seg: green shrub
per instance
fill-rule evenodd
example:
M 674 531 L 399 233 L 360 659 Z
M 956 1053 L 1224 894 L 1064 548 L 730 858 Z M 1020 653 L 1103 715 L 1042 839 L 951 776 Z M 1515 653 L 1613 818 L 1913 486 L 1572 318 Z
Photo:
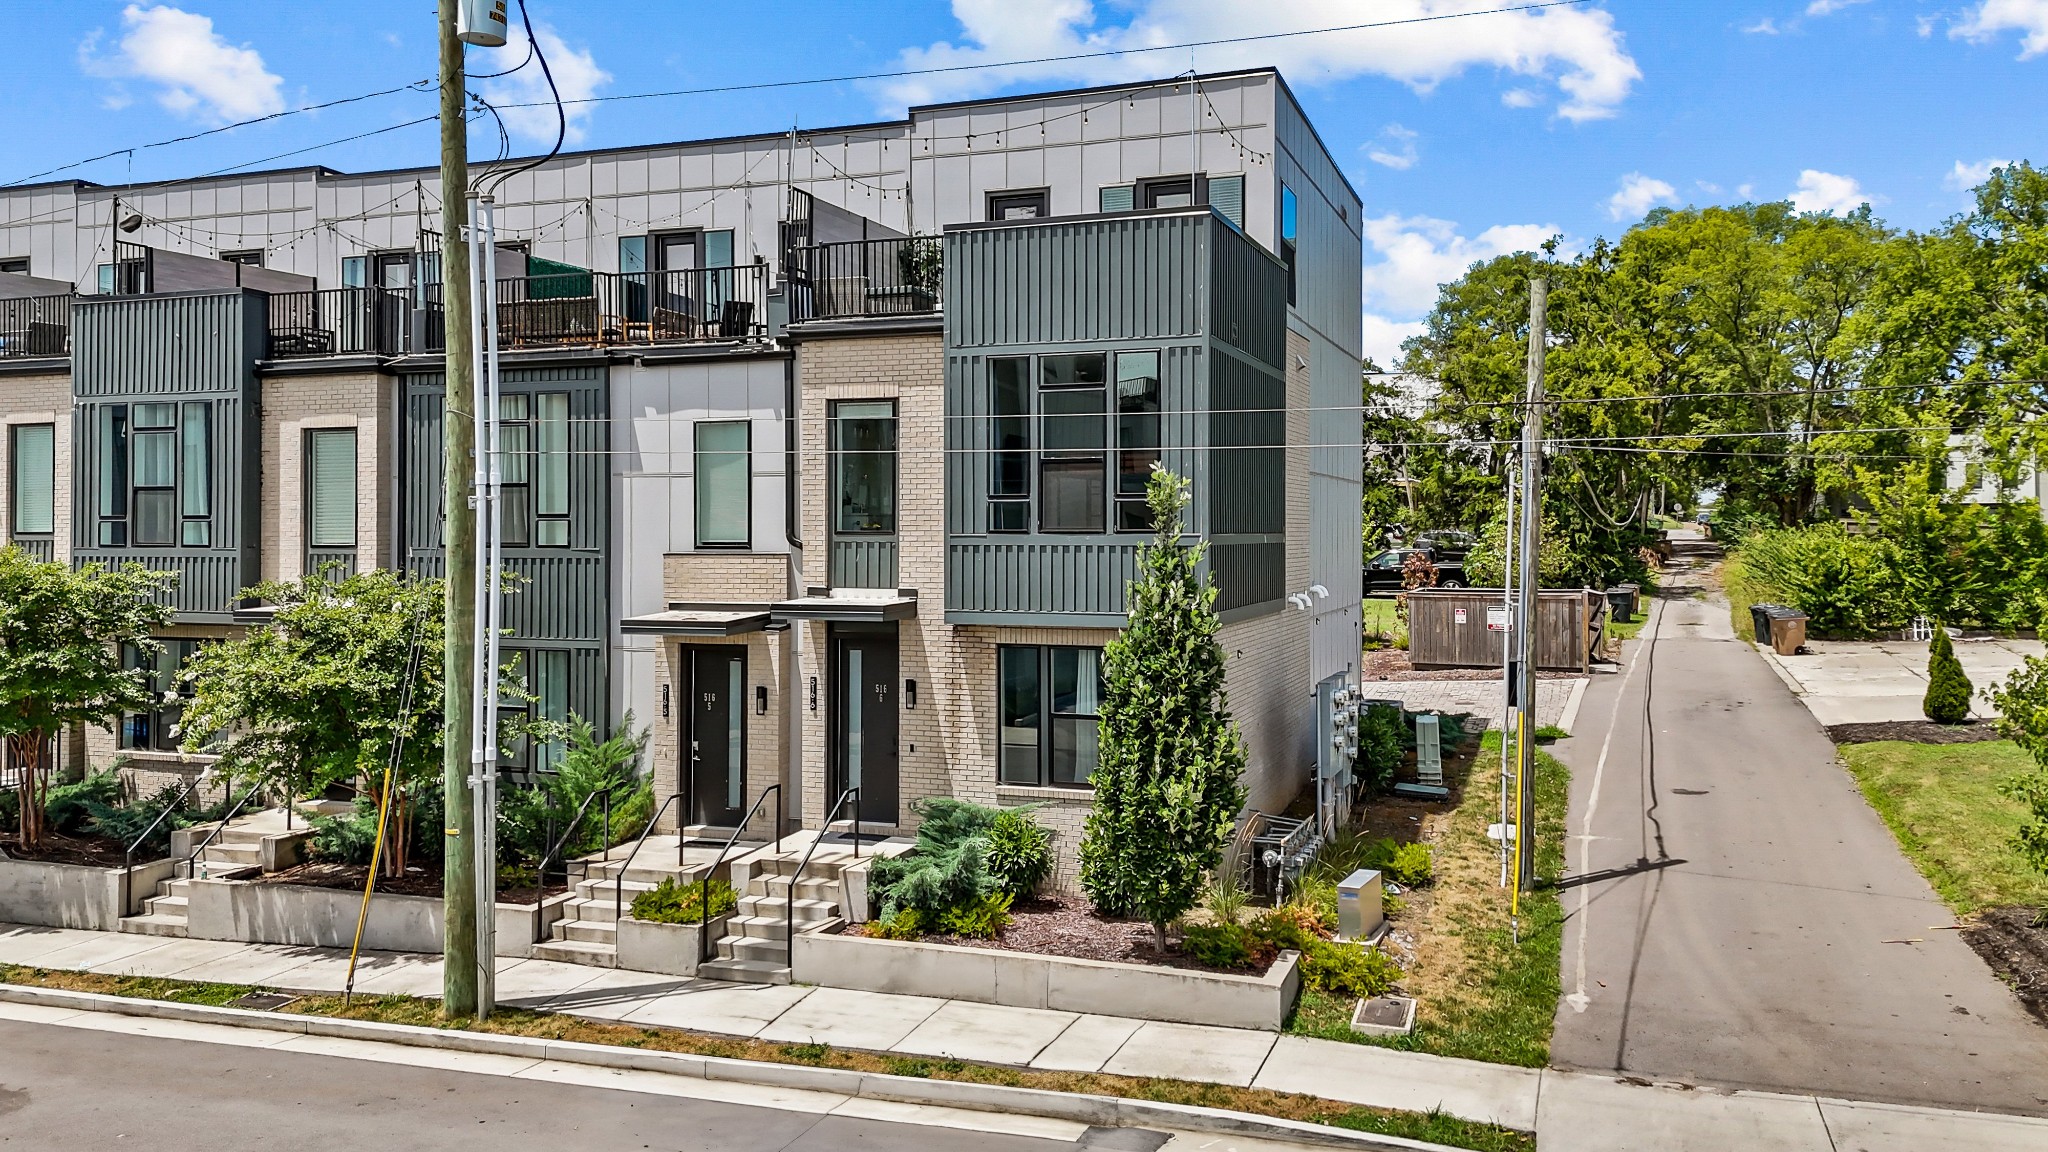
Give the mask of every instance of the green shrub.
M 1301 971 L 1304 985 L 1326 994 L 1347 998 L 1369 998 L 1383 995 L 1402 977 L 1402 971 L 1394 961 L 1376 949 L 1359 945 L 1316 940 L 1302 952 Z
M 891 915 L 871 921 L 866 925 L 864 934 L 872 938 L 902 940 L 919 940 L 927 933 L 923 915 L 913 908 L 902 908 Z
M 1213 873 L 1204 894 L 1203 904 L 1215 922 L 1233 925 L 1240 924 L 1249 896 L 1236 871 L 1225 868 Z
M 376 839 L 378 815 L 377 807 L 365 797 L 359 797 L 352 812 L 335 816 L 316 816 L 311 819 L 313 834 L 309 843 L 309 855 L 314 861 L 350 865 L 366 865 L 370 863 Z
M 1380 871 L 1384 876 L 1405 888 L 1420 886 L 1429 882 L 1433 874 L 1433 861 L 1431 849 L 1427 845 L 1419 843 L 1400 844 L 1389 837 L 1375 842 L 1362 856 L 1361 867 Z
M 1314 944 L 1325 940 L 1334 930 L 1334 911 L 1327 921 L 1318 909 L 1291 904 L 1265 912 L 1251 922 L 1250 929 L 1254 935 L 1269 942 L 1277 949 L 1307 950 Z
M 1358 721 L 1359 732 L 1357 764 L 1357 781 L 1371 792 L 1383 792 L 1392 787 L 1395 774 L 1404 759 L 1404 752 L 1411 739 L 1404 712 L 1397 706 L 1374 705 L 1362 710 Z
M 1751 536 L 1738 550 L 1737 586 L 1746 602 L 1778 601 L 1794 607 L 1809 616 L 1808 629 L 1816 634 L 1849 637 L 1865 636 L 1903 624 L 1912 614 L 1899 572 L 1897 550 L 1880 538 L 1850 535 L 1837 524 L 1824 524 L 1810 527 L 1764 531 Z
M 1974 689 L 1955 654 L 1946 629 L 1937 625 L 1934 631 L 1928 668 L 1929 683 L 1923 701 L 1923 710 L 1928 719 L 1940 724 L 1951 725 L 1964 723 L 1968 718 Z
M 558 858 L 572 859 L 607 847 L 602 807 L 608 794 L 613 805 L 612 843 L 622 839 L 621 826 L 636 817 L 643 790 L 649 812 L 652 807 L 651 786 L 637 778 L 637 768 L 649 737 L 649 729 L 634 730 L 634 716 L 628 711 L 611 737 L 600 740 L 591 724 L 575 714 L 570 715 L 566 744 L 554 771 L 541 773 L 530 786 L 502 788 L 498 794 L 498 851 L 500 864 L 535 866 L 552 846 L 566 835 Z M 632 836 L 645 827 L 646 818 L 639 818 Z M 581 822 L 575 822 L 579 808 L 584 812 Z
M 631 902 L 629 914 L 633 919 L 671 924 L 697 924 L 705 919 L 705 892 L 709 892 L 710 917 L 715 918 L 733 911 L 737 906 L 738 894 L 724 878 L 677 883 L 674 877 L 666 877 L 657 887 L 639 892 Z
M 1034 820 L 1027 808 L 1001 809 L 987 828 L 988 847 L 985 859 L 987 868 L 1012 900 L 1028 899 L 1051 874 L 1054 866 L 1051 833 Z
M 76 834 L 84 831 L 92 816 L 92 805 L 98 804 L 110 807 L 118 804 L 123 796 L 118 774 L 109 770 L 86 775 L 78 781 L 50 786 L 46 792 L 46 816 L 50 830 L 65 834 Z
M 1190 924 L 1183 927 L 1182 950 L 1185 955 L 1207 966 L 1230 969 L 1262 969 L 1274 956 L 1274 946 L 1251 929 L 1242 925 L 1220 924 Z
M 89 799 L 87 806 L 90 816 L 85 830 L 125 845 L 134 844 L 142 860 L 169 851 L 172 831 L 191 824 L 189 816 L 174 812 L 166 817 L 165 812 L 179 807 L 182 799 L 182 787 L 168 783 L 149 799 L 131 805 L 119 806 Z M 147 840 L 137 841 L 147 833 Z
M 1003 890 L 1003 881 L 988 867 L 989 831 L 1001 811 L 996 809 L 939 796 L 913 802 L 913 810 L 921 819 L 915 848 L 901 856 L 875 859 L 869 876 L 886 920 L 902 907 L 916 908 L 933 921 L 947 909 L 972 905 L 983 898 Z
M 1311 871 L 1302 876 L 1289 894 L 1285 907 L 1296 910 L 1309 921 L 1322 926 L 1329 931 L 1335 931 L 1338 901 L 1338 881 L 1317 876 Z
M 1012 921 L 1011 910 L 1012 900 L 1008 893 L 994 893 L 982 897 L 968 904 L 946 908 L 936 918 L 936 931 L 942 934 L 979 939 L 995 939 Z

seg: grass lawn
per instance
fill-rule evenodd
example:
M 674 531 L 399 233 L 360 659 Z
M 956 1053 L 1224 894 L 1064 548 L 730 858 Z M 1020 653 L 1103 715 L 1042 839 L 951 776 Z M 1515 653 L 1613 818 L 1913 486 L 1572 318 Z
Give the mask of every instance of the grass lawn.
M 278 1010 L 285 1013 L 326 1016 L 694 1054 L 733 1059 L 845 1069 L 893 1075 L 1094 1094 L 1234 1110 L 1486 1152 L 1536 1152 L 1534 1134 L 1443 1115 L 1361 1107 L 1311 1096 L 1212 1084 L 1089 1073 L 1043 1071 L 839 1049 L 823 1044 L 785 1044 L 659 1028 L 590 1021 L 564 1015 L 501 1007 L 488 1022 L 441 1019 L 437 1001 L 403 996 L 361 996 L 345 1008 L 339 996 L 305 996 Z M 258 988 L 145 977 L 103 975 L 0 964 L 0 982 L 148 999 L 220 1006 Z
M 1529 1067 L 1545 1066 L 1561 984 L 1560 963 L 1563 911 L 1554 883 L 1562 872 L 1569 770 L 1539 749 L 1536 804 L 1539 888 L 1522 896 L 1518 942 L 1510 927 L 1509 892 L 1499 886 L 1498 845 L 1486 837 L 1487 826 L 1495 820 L 1498 800 L 1499 735 L 1489 732 L 1451 811 L 1432 819 L 1429 833 L 1434 851 L 1434 882 L 1425 907 L 1405 912 L 1413 921 L 1396 923 L 1417 937 L 1417 956 L 1399 987 L 1419 1000 L 1415 1031 L 1403 1037 L 1368 1038 L 1349 1030 L 1351 1002 L 1305 991 L 1288 1029 L 1295 1034 Z
M 1367 598 L 1362 601 L 1362 631 L 1364 636 L 1385 636 L 1389 643 L 1405 642 L 1406 631 L 1404 623 L 1397 618 L 1396 603 L 1392 598 L 1381 599 Z
M 1904 853 L 1958 915 L 2010 904 L 2048 906 L 2048 878 L 2032 871 L 2013 848 L 2010 840 L 2025 819 L 2020 803 L 2001 794 L 1998 785 L 2033 766 L 2030 756 L 2008 741 L 1943 745 L 1885 742 L 1842 746 L 1841 754 L 1866 797 L 1897 838 Z

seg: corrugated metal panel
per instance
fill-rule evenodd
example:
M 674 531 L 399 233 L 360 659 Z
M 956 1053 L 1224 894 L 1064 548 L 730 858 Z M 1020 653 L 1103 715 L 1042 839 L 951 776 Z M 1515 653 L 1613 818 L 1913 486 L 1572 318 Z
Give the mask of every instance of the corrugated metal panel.
M 212 393 L 242 394 L 253 382 L 253 362 L 261 356 L 267 330 L 261 295 L 232 291 L 182 296 L 84 297 L 76 302 L 73 315 L 73 390 L 78 397 Z
M 54 563 L 55 556 L 54 539 L 49 537 L 14 537 L 7 542 L 19 548 L 33 560 L 43 563 Z
M 1067 538 L 1058 542 L 1047 540 L 996 541 L 952 540 L 948 548 L 946 611 L 950 612 L 997 612 L 1039 614 L 1123 614 L 1125 585 L 1134 578 L 1137 540 L 1108 538 L 1100 542 L 1077 542 Z
M 73 566 L 100 563 L 111 567 L 132 562 L 152 571 L 173 572 L 179 577 L 174 589 L 158 599 L 174 609 L 181 622 L 230 623 L 233 607 L 243 589 L 255 582 L 245 574 L 236 554 L 183 549 L 97 549 L 73 550 Z
M 1205 305 L 1206 251 L 1214 219 L 1205 213 L 1102 219 L 1010 228 L 965 230 L 946 234 L 947 339 L 949 347 L 968 348 L 1054 342 L 1166 339 L 1193 336 L 1201 330 Z
M 1279 600 L 1285 596 L 1285 543 L 1281 542 L 1220 543 L 1212 545 L 1207 556 L 1210 572 L 1219 590 L 1216 607 L 1220 611 Z
M 898 588 L 898 542 L 893 539 L 836 538 L 831 541 L 828 578 L 831 588 Z
M 1286 267 L 1243 234 L 1222 228 L 1214 231 L 1211 254 L 1209 326 L 1212 337 L 1276 368 L 1284 367 L 1286 340 Z
M 1284 532 L 1287 475 L 1284 449 L 1286 393 L 1283 377 L 1220 350 L 1210 357 L 1210 441 L 1214 447 L 1208 469 L 1209 511 L 1208 532 L 1215 535 Z

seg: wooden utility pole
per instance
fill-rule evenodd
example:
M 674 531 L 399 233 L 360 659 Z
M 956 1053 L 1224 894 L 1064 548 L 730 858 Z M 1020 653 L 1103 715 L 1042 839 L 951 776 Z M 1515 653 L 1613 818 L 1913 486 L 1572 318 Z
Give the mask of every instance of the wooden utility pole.
M 1514 634 L 1520 661 L 1518 695 L 1515 864 L 1517 893 L 1531 890 L 1534 883 L 1534 809 L 1537 666 L 1537 616 L 1540 586 L 1539 554 L 1541 529 L 1542 455 L 1541 407 L 1544 399 L 1547 281 L 1539 277 L 1531 281 L 1526 404 L 1522 429 L 1522 505 L 1519 604 Z
M 472 489 L 476 436 L 472 371 L 471 297 L 473 285 L 464 231 L 468 183 L 464 47 L 457 34 L 458 0 L 439 0 L 438 29 L 440 89 L 442 242 L 440 254 L 445 358 L 443 478 L 445 489 L 442 541 L 445 563 L 443 750 L 444 756 L 444 1018 L 474 1016 L 478 1005 L 477 900 L 472 841 L 475 825 L 471 794 L 476 602 L 475 512 Z

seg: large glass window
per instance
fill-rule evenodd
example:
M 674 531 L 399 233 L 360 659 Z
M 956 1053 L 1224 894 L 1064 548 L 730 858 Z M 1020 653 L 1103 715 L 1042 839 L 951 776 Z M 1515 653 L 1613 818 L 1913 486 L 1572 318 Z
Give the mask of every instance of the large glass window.
M 1100 650 L 1091 648 L 1019 646 L 998 647 L 999 708 L 998 781 L 1014 785 L 1087 786 L 1098 761 L 1098 715 L 1102 691 Z
M 1154 526 L 1146 496 L 1151 473 L 1161 460 L 1161 414 L 1158 351 L 1122 353 L 1117 354 L 1117 447 L 1116 526 L 1118 531 L 1150 531 Z
M 122 547 L 127 545 L 128 487 L 128 406 L 115 404 L 102 408 L 99 413 L 97 503 L 99 523 L 96 538 L 100 546 Z
M 11 505 L 11 533 L 16 536 L 48 535 L 54 533 L 55 481 L 54 456 L 54 425 L 50 424 L 16 425 L 10 431 L 9 460 L 9 493 Z
M 156 652 L 147 652 L 135 645 L 123 645 L 123 659 L 126 667 L 141 676 L 161 704 L 155 711 L 123 714 L 118 735 L 118 747 L 131 750 L 177 751 L 179 741 L 178 725 L 181 719 L 185 699 L 193 695 L 193 687 L 179 675 L 185 664 L 201 644 L 196 640 L 165 640 Z
M 897 431 L 894 401 L 835 402 L 830 409 L 830 443 L 834 493 L 834 532 L 839 535 L 893 535 L 896 531 L 897 501 Z
M 97 421 L 96 542 L 103 547 L 207 547 L 211 545 L 211 406 L 204 402 L 150 402 L 102 407 Z
M 533 512 L 531 483 L 532 397 L 522 393 L 500 394 L 498 409 L 500 460 L 500 522 L 503 545 L 510 547 L 526 547 L 532 543 L 531 525 Z M 478 447 L 488 448 L 487 432 L 485 442 Z
M 131 452 L 133 541 L 137 546 L 170 546 L 176 542 L 176 466 L 177 438 L 175 434 L 177 405 L 169 403 L 141 403 L 132 406 L 133 427 Z
M 989 531 L 994 532 L 1027 532 L 1030 526 L 1031 462 L 1032 457 L 1030 359 L 1026 357 L 990 359 L 991 407 L 992 422 L 989 491 Z
M 321 429 L 307 432 L 308 482 L 307 510 L 309 546 L 315 549 L 353 548 L 357 542 L 358 475 L 357 456 L 357 434 L 355 429 Z
M 747 547 L 750 542 L 750 424 L 746 421 L 700 421 L 695 424 L 696 542 L 699 547 Z
M 1044 533 L 1098 533 L 1104 531 L 1106 510 L 1106 446 L 1107 428 L 1106 355 L 1096 353 L 1046 356 L 1040 358 L 1040 407 L 1043 450 L 1040 459 L 1040 531 Z

